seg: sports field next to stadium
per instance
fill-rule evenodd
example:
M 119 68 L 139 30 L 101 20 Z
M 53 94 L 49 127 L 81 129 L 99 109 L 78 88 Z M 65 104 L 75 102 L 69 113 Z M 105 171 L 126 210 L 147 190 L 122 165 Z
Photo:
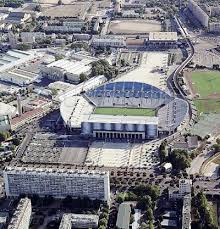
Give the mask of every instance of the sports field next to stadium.
M 220 72 L 214 71 L 196 71 L 191 73 L 192 89 L 194 94 L 198 94 L 199 96 L 195 98 L 194 102 L 199 112 L 210 113 L 220 113 Z
M 143 108 L 127 108 L 109 107 L 99 107 L 95 109 L 94 114 L 111 115 L 118 115 L 135 116 L 155 116 L 155 110 L 151 109 Z

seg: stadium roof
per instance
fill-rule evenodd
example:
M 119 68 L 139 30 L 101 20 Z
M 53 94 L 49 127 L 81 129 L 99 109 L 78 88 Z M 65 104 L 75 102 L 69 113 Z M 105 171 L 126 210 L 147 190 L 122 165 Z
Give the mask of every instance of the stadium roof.
M 169 95 L 160 89 L 148 84 L 136 82 L 122 81 L 124 82 L 118 82 L 108 83 L 104 85 L 100 86 L 95 89 L 91 90 L 86 93 L 86 97 L 93 103 L 97 106 L 102 106 L 106 107 L 106 106 L 110 107 L 115 105 L 120 106 L 134 107 L 151 108 L 155 108 L 163 104 L 166 104 L 172 100 L 173 98 Z
M 108 123 L 116 123 L 133 124 L 144 124 L 142 125 L 149 124 L 153 124 L 157 125 L 158 123 L 158 117 L 140 116 L 132 116 L 114 115 L 107 115 L 91 114 L 88 119 L 87 122 L 91 122 Z

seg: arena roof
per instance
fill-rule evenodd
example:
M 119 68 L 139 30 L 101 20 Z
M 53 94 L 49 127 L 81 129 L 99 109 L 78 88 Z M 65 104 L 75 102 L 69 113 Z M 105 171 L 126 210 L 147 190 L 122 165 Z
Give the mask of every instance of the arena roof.
M 93 90 L 91 90 L 86 93 L 86 97 L 93 103 L 97 106 L 109 106 L 107 107 L 116 106 L 140 107 L 145 108 L 155 108 L 163 104 L 166 104 L 173 99 L 173 98 L 163 91 L 151 85 L 143 83 L 133 82 L 128 82 L 115 82 L 106 84 L 99 87 Z
M 182 122 L 188 113 L 188 106 L 187 102 L 181 99 L 172 97 L 163 91 L 151 85 L 143 83 L 133 82 L 112 82 L 100 86 L 95 89 L 90 90 L 85 93 L 84 96 L 77 96 L 69 97 L 61 103 L 61 114 L 66 124 L 74 128 L 80 128 L 82 122 L 116 123 L 135 124 L 154 124 L 158 125 L 160 131 L 171 131 L 176 129 Z M 150 108 L 158 110 L 157 117 L 142 116 L 120 115 L 97 114 L 93 114 L 95 107 L 113 107 L 142 108 Z
M 158 117 L 140 116 L 131 116 L 115 115 L 117 116 L 109 115 L 105 115 L 91 114 L 86 122 L 91 122 L 108 123 L 116 123 L 133 124 L 144 124 L 142 125 L 149 124 L 153 124 L 157 125 L 158 123 Z

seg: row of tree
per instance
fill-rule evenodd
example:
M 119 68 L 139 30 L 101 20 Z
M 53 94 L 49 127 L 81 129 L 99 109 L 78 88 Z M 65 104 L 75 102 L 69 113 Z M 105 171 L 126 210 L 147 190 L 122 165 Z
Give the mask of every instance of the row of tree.
M 219 228 L 214 224 L 213 216 L 210 210 L 210 206 L 209 205 L 206 197 L 203 192 L 199 192 L 197 195 L 192 198 L 192 206 L 194 209 L 194 220 L 192 223 L 192 228 L 201 229 L 215 229 Z

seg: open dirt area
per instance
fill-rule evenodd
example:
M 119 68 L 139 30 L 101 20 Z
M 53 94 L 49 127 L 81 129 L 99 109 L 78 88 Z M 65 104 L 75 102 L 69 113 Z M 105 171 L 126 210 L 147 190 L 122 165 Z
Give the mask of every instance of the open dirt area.
M 156 32 L 161 31 L 161 23 L 157 21 L 153 20 L 119 20 L 115 21 L 112 21 L 109 26 L 108 31 L 108 32 L 112 32 L 114 34 L 142 34 L 152 32 Z
M 82 2 L 78 2 L 78 3 L 62 5 L 59 6 L 57 5 L 44 8 L 43 13 L 44 16 L 49 16 L 53 18 L 58 17 L 75 17 L 84 18 L 85 14 L 88 9 L 90 5 L 90 3 Z

